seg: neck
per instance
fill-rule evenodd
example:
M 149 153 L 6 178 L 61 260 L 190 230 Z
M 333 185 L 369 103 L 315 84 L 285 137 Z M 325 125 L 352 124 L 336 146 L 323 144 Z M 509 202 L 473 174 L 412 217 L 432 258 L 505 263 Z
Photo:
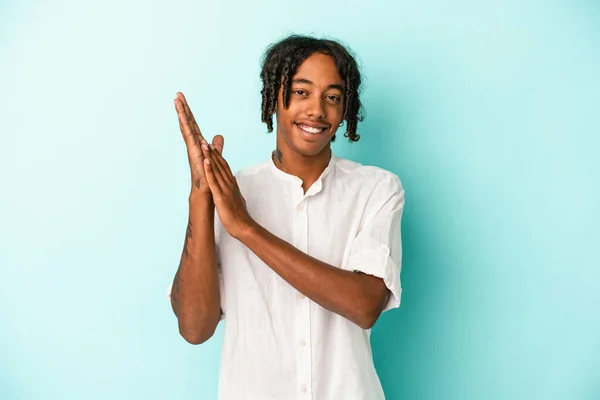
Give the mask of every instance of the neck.
M 310 187 L 320 176 L 329 164 L 331 155 L 330 145 L 326 146 L 322 151 L 314 155 L 304 155 L 294 151 L 285 143 L 280 143 L 281 141 L 278 136 L 277 141 L 277 147 L 271 156 L 276 167 L 286 173 L 296 176 L 302 180 L 305 193 Z

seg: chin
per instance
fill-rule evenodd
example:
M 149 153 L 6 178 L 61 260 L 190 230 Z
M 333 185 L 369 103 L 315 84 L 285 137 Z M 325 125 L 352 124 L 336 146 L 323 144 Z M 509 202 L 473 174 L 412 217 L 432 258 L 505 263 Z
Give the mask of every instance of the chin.
M 300 138 L 295 138 L 293 145 L 295 151 L 301 154 L 308 156 L 312 156 L 316 155 L 320 153 L 327 148 L 331 140 L 331 137 L 329 137 L 325 140 L 308 142 Z
M 311 149 L 300 148 L 296 147 L 295 150 L 299 153 L 305 156 L 314 156 L 320 154 L 321 151 L 323 151 L 324 147 L 322 147 Z

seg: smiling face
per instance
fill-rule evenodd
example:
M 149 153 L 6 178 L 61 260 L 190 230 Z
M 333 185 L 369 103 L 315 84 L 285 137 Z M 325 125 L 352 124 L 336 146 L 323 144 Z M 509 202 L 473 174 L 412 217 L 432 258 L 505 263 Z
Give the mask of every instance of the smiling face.
M 283 84 L 280 89 L 277 104 L 276 115 L 278 139 L 278 147 L 282 151 L 284 146 L 294 152 L 309 156 L 318 154 L 328 149 L 331 139 L 336 132 L 343 118 L 344 97 L 344 82 L 339 73 L 333 58 L 327 55 L 316 53 L 307 58 L 298 68 L 292 79 L 290 95 L 287 109 L 283 107 Z

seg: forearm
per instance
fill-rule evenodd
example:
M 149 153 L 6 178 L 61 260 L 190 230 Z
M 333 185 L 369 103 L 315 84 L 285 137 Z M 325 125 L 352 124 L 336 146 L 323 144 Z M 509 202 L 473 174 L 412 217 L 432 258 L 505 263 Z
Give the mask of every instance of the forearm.
M 299 250 L 287 242 L 277 237 L 259 225 L 255 224 L 242 235 L 239 240 L 280 276 L 300 292 L 323 307 L 344 317 L 366 329 L 370 328 L 380 314 L 387 299 L 387 289 L 380 278 L 341 269 L 316 259 Z
M 189 205 L 189 221 L 187 226 L 184 246 L 179 267 L 174 279 L 171 297 L 173 309 L 178 318 L 179 330 L 182 336 L 190 343 L 201 343 L 211 337 L 219 321 L 220 313 L 220 297 L 214 231 L 214 206 L 211 198 L 207 196 L 190 196 Z

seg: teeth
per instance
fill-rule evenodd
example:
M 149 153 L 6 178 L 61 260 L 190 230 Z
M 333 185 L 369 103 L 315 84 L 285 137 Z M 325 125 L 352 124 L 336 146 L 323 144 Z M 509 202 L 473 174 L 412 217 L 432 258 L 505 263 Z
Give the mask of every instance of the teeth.
M 299 127 L 305 131 L 315 134 L 319 133 L 325 129 L 323 128 L 316 128 L 310 127 L 306 125 L 299 125 Z

